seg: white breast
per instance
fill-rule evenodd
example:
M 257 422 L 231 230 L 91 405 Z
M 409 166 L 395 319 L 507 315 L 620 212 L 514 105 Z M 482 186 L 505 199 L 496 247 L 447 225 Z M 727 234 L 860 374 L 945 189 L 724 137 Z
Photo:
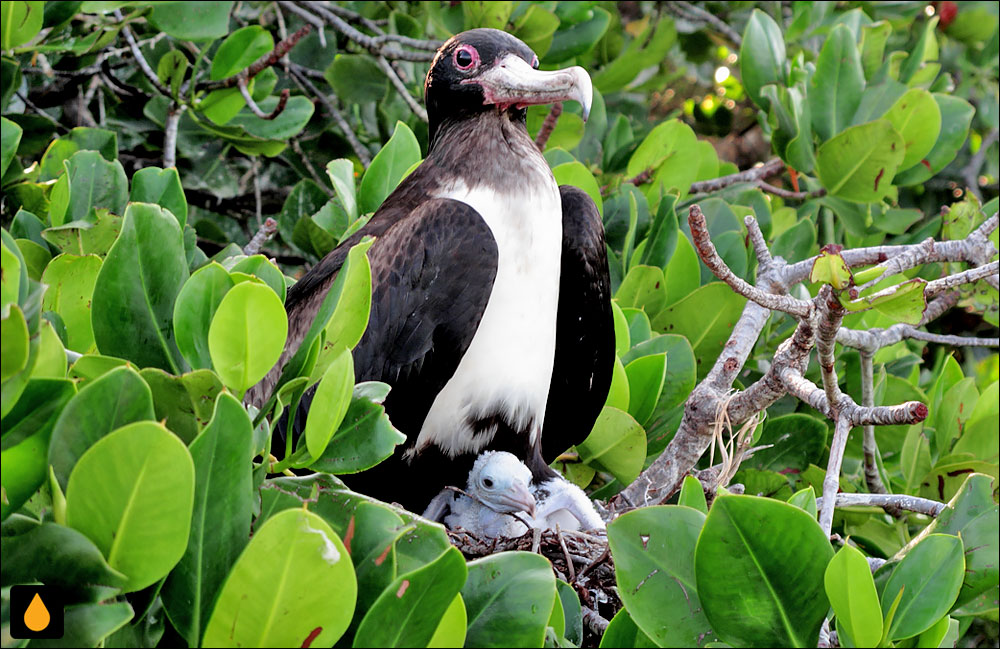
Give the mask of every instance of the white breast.
M 543 423 L 554 358 L 562 234 L 561 198 L 555 181 L 547 167 L 544 174 L 545 182 L 531 187 L 511 187 L 509 192 L 500 192 L 484 187 L 469 188 L 460 182 L 443 189 L 436 197 L 455 199 L 467 203 L 479 213 L 490 227 L 498 247 L 498 268 L 492 292 L 477 332 L 453 376 L 436 398 L 427 416 L 411 454 L 432 443 L 453 456 L 479 450 L 489 442 L 495 431 L 474 439 L 468 422 L 482 416 L 493 414 L 501 407 L 513 417 L 511 424 L 520 431 L 530 430 L 533 442 Z

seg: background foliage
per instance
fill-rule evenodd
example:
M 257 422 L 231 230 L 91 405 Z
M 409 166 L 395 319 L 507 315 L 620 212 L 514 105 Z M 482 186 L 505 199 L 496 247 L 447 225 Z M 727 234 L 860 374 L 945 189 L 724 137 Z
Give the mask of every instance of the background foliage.
M 616 495 L 661 453 L 677 430 L 688 396 L 715 361 L 746 303 L 701 263 L 685 216 L 697 200 L 720 255 L 737 275 L 752 282 L 757 270 L 743 217 L 755 216 L 774 254 L 793 262 L 811 258 L 827 243 L 853 247 L 963 239 L 997 210 L 998 22 L 994 3 L 378 2 L 3 2 L 0 177 L 3 225 L 2 512 L 4 627 L 11 584 L 57 584 L 68 596 L 65 646 L 234 645 L 563 646 L 814 645 L 831 608 L 843 646 L 995 644 L 997 636 L 997 352 L 906 339 L 875 352 L 874 403 L 925 402 L 930 412 L 922 424 L 878 428 L 879 470 L 890 491 L 949 503 L 940 517 L 894 516 L 872 507 L 838 510 L 833 529 L 852 542 L 833 547 L 815 521 L 832 428 L 824 416 L 791 396 L 775 402 L 753 439 L 773 446 L 746 460 L 734 478 L 751 496 L 725 495 L 708 508 L 698 482 L 686 483 L 677 505 L 646 507 L 619 517 L 607 530 L 621 601 L 590 601 L 586 585 L 557 580 L 545 557 L 505 552 L 467 562 L 439 526 L 349 491 L 337 477 L 375 466 L 403 441 L 379 405 L 389 386 L 355 383 L 350 350 L 366 328 L 370 283 L 365 241 L 354 248 L 310 333 L 263 410 L 243 408 L 242 397 L 276 362 L 288 331 L 282 300 L 295 277 L 358 228 L 427 150 L 421 83 L 435 46 L 455 32 L 481 25 L 506 29 L 529 44 L 547 69 L 582 64 L 595 80 L 594 107 L 586 124 L 569 104 L 541 143 L 558 182 L 577 185 L 593 196 L 605 221 L 615 298 L 617 357 L 612 393 L 591 435 L 557 466 L 598 500 Z M 927 326 L 929 333 L 997 336 L 997 290 L 984 280 L 960 289 L 957 307 Z M 320 392 L 301 443 L 272 464 L 269 426 L 317 380 Z M 845 325 L 861 330 L 918 322 L 926 304 L 921 293 L 846 316 Z M 758 380 L 796 321 L 777 313 L 769 321 L 735 387 Z M 839 487 L 845 492 L 866 492 L 860 429 L 849 440 Z M 845 347 L 836 358 L 842 389 L 858 399 L 862 390 L 859 352 Z M 958 268 L 935 262 L 883 280 L 860 297 L 915 276 L 932 280 Z M 713 181 L 777 156 L 771 176 Z M 583 620 L 587 609 L 614 618 L 600 640 Z M 530 134 L 552 127 L 548 106 L 530 108 Z M 277 222 L 276 239 L 244 249 L 269 216 Z M 834 272 L 794 288 L 805 299 L 838 278 Z M 313 477 L 282 477 L 287 468 L 312 468 Z M 873 576 L 866 558 L 888 560 Z

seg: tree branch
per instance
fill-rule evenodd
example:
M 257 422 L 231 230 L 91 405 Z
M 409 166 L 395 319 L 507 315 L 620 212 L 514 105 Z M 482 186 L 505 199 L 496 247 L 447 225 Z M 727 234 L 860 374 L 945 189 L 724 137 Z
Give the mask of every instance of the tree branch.
M 785 163 L 779 158 L 774 158 L 751 169 L 713 179 L 693 183 L 688 191 L 690 194 L 707 193 L 715 192 L 735 184 L 746 183 L 756 183 L 762 179 L 780 174 L 785 168 Z
M 264 222 L 248 243 L 243 250 L 244 254 L 251 256 L 259 253 L 266 242 L 273 238 L 278 228 L 278 224 L 276 220 L 269 217 Z
M 176 144 L 180 118 L 185 108 L 184 106 L 178 106 L 172 99 L 167 110 L 165 122 L 164 137 L 163 164 L 165 168 L 171 168 L 176 167 Z
M 851 427 L 847 416 L 841 415 L 835 419 L 835 431 L 831 442 L 827 469 L 823 483 L 823 493 L 822 504 L 819 508 L 819 522 L 822 529 L 827 536 L 831 534 L 835 501 L 839 488 L 839 480 L 844 452 Z
M 710 25 L 721 33 L 735 45 L 738 49 L 742 43 L 742 38 L 738 32 L 721 19 L 709 12 L 689 2 L 682 1 L 666 2 L 667 6 L 680 16 L 690 20 Z
M 371 163 L 371 155 L 360 141 L 336 106 L 333 100 L 317 89 L 315 85 L 308 79 L 306 75 L 299 71 L 299 66 L 293 63 L 290 68 L 293 78 L 321 102 L 342 132 L 363 165 L 366 169 Z
M 376 56 L 382 56 L 388 59 L 396 59 L 412 61 L 432 61 L 435 55 L 433 51 L 421 51 L 415 52 L 388 45 L 392 41 L 401 38 L 385 34 L 373 37 L 366 35 L 353 27 L 327 7 L 315 2 L 304 2 L 294 3 L 284 0 L 280 0 L 279 5 L 305 18 L 307 14 L 313 16 L 317 15 L 325 22 L 349 39 Z M 312 24 L 313 20 L 307 19 Z
M 240 93 L 245 101 L 247 106 L 255 116 L 265 120 L 273 120 L 283 112 L 286 106 L 290 91 L 286 88 L 281 91 L 278 103 L 275 108 L 271 113 L 264 112 L 256 103 L 253 99 L 248 89 L 247 82 L 244 78 L 237 83 Z
M 544 152 L 547 142 L 555 128 L 559 118 L 563 110 L 563 106 L 562 102 L 555 102 L 552 106 L 543 123 L 535 139 L 535 143 L 539 151 Z
M 157 75 L 146 60 L 139 47 L 133 34 L 127 24 L 124 24 L 124 19 L 120 10 L 115 10 L 114 15 L 123 24 L 121 30 L 125 38 L 130 50 L 140 69 L 147 78 L 153 87 L 161 94 L 167 97 L 171 97 L 171 93 L 169 89 L 161 83 Z
M 313 26 L 308 23 L 286 38 L 279 41 L 270 52 L 264 55 L 245 69 L 231 76 L 221 80 L 204 82 L 196 85 L 196 90 L 207 91 L 228 88 L 247 83 L 263 70 L 276 64 L 305 36 L 310 32 Z
M 839 508 L 858 506 L 881 507 L 892 507 L 936 517 L 946 508 L 946 504 L 931 500 L 902 494 L 875 494 L 853 493 L 838 493 L 835 498 L 834 507 Z M 827 500 L 825 495 L 817 500 L 817 506 L 822 507 Z
M 827 192 L 824 188 L 808 192 L 798 191 L 792 191 L 772 185 L 760 179 L 757 183 L 759 188 L 766 192 L 780 197 L 785 199 L 796 200 L 805 200 L 825 196 Z
M 410 93 L 392 66 L 384 56 L 378 55 L 375 58 L 378 65 L 386 75 L 392 84 L 408 106 L 423 122 L 428 122 L 428 116 L 426 111 Z

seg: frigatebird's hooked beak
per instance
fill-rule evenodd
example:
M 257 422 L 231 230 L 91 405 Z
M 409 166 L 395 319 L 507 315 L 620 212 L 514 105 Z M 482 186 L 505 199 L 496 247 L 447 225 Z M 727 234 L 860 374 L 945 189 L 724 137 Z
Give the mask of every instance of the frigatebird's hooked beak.
M 536 509 L 536 500 L 527 487 L 519 481 L 513 481 L 509 490 L 497 495 L 496 499 L 499 504 L 509 509 L 506 511 L 519 512 L 526 512 L 534 517 Z
M 568 100 L 580 102 L 584 121 L 588 118 L 592 103 L 592 83 L 588 73 L 582 67 L 576 66 L 560 70 L 538 71 L 517 54 L 507 54 L 491 67 L 474 78 L 466 79 L 461 83 L 475 83 L 482 87 L 485 99 L 484 103 L 498 105 L 502 110 L 511 106 L 522 108 L 531 105 L 548 104 Z

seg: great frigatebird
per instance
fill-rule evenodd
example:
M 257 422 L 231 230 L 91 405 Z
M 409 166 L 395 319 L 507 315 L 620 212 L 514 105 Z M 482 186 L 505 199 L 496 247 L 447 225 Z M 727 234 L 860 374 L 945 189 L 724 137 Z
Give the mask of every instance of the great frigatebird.
M 390 194 L 365 227 L 335 248 L 288 291 L 286 306 L 290 324 L 285 359 L 298 347 L 352 245 L 368 234 L 377 237 L 368 254 L 372 271 L 373 291 L 369 325 L 353 354 L 357 381 L 378 379 L 393 386 L 384 404 L 393 424 L 408 437 L 404 449 L 374 468 L 346 480 L 353 489 L 421 511 L 443 486 L 464 484 L 481 450 L 507 450 L 525 461 L 537 483 L 555 475 L 546 462 L 589 435 L 610 387 L 614 355 L 613 323 L 603 225 L 592 198 L 576 187 L 557 186 L 550 168 L 526 131 L 526 106 L 568 100 L 579 101 L 586 118 L 592 99 L 591 79 L 581 67 L 539 72 L 537 55 L 521 41 L 499 30 L 477 29 L 460 33 L 441 46 L 425 80 L 425 97 L 429 121 L 429 149 L 426 159 Z M 271 393 L 280 365 L 257 388 L 257 396 Z M 295 428 L 306 420 L 300 411 Z

